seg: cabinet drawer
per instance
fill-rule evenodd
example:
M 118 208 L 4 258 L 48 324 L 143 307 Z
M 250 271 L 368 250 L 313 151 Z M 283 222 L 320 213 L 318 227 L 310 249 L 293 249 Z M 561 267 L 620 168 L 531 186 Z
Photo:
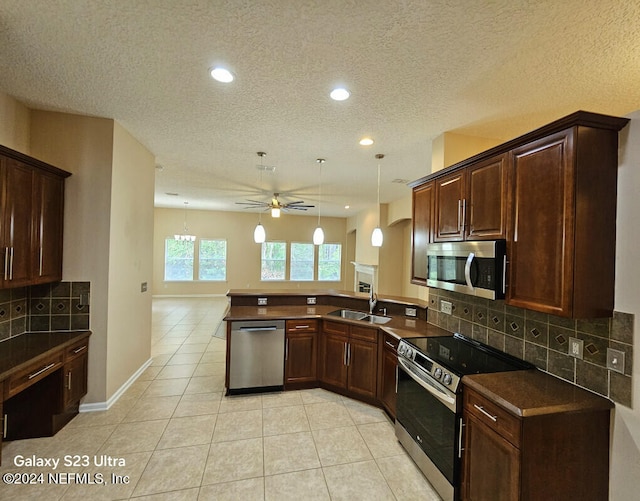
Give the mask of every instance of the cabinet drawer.
M 325 320 L 323 323 L 323 332 L 330 333 L 347 336 L 349 329 L 349 325 L 345 323 Z
M 396 353 L 399 342 L 399 340 L 394 336 L 392 336 L 386 333 L 385 332 L 383 337 L 384 343 L 384 349 Z
M 90 339 L 86 338 L 74 344 L 70 347 L 65 350 L 65 362 L 71 361 L 80 356 L 88 353 L 88 348 L 89 340 Z
M 61 367 L 63 362 L 63 352 L 35 363 L 16 373 L 9 377 L 5 384 L 5 400 L 20 392 L 35 383 L 48 376 Z
M 521 432 L 521 420 L 498 405 L 480 395 L 472 390 L 464 388 L 464 411 L 472 415 L 491 429 L 495 431 L 518 448 L 520 446 Z
M 362 327 L 355 325 L 350 325 L 350 333 L 352 338 L 360 339 L 366 341 L 377 343 L 378 330 L 372 328 Z
M 302 332 L 306 333 L 317 332 L 318 330 L 318 319 L 298 319 L 296 320 L 286 320 L 286 332 L 289 333 Z

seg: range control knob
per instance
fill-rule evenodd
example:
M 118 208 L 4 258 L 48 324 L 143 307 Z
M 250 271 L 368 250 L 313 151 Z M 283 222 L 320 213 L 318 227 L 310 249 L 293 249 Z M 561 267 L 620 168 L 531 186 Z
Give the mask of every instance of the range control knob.
M 434 375 L 437 380 L 441 379 L 442 375 L 443 372 L 441 368 L 436 368 L 434 372 Z
M 407 347 L 405 356 L 410 359 L 413 360 L 413 350 L 411 348 Z
M 445 373 L 443 377 L 443 380 L 444 384 L 449 385 L 451 384 L 452 380 L 452 378 L 450 374 L 449 373 Z
M 401 355 L 405 355 L 407 348 L 404 344 L 400 344 L 398 347 L 398 353 Z

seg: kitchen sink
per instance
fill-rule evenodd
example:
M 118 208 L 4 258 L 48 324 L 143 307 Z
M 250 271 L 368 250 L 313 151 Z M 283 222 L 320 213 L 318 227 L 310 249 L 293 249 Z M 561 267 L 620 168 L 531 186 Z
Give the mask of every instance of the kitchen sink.
M 376 324 L 385 324 L 391 320 L 391 317 L 380 316 L 376 315 L 370 315 L 364 312 L 346 309 L 340 309 L 328 313 L 328 315 L 336 316 L 347 319 L 354 320 L 359 320 L 368 322 Z

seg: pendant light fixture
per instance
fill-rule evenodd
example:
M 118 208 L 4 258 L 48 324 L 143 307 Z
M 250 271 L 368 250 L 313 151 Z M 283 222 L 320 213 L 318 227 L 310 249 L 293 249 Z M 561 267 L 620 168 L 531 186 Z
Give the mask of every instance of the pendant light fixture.
M 383 235 L 382 231 L 380 227 L 380 161 L 384 158 L 384 154 L 376 154 L 375 157 L 378 161 L 377 170 L 377 202 L 378 224 L 374 229 L 371 236 L 371 242 L 372 246 L 377 247 L 381 247 L 383 242 Z
M 264 228 L 261 222 L 261 212 L 259 212 L 259 221 L 257 225 L 254 230 L 254 242 L 261 244 L 265 242 L 266 238 L 266 233 Z M 264 167 L 262 164 L 263 158 L 267 153 L 259 151 L 257 154 L 260 158 L 260 190 L 262 187 L 262 172 L 264 171 Z
M 318 158 L 316 161 L 320 166 L 319 196 L 318 201 L 318 224 L 313 234 L 313 245 L 322 245 L 324 242 L 324 233 L 322 228 L 320 225 L 321 201 L 322 191 L 322 165 L 326 160 L 322 158 Z
M 187 207 L 188 203 L 186 200 L 184 203 L 184 217 L 183 234 L 175 234 L 174 237 L 175 240 L 186 241 L 195 241 L 196 237 L 197 236 L 188 234 L 187 219 Z

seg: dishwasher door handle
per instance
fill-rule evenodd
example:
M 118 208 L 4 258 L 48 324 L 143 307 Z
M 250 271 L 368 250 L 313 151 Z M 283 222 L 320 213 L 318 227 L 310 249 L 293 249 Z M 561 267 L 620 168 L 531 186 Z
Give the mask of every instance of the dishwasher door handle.
M 277 330 L 277 326 L 266 326 L 262 327 L 240 327 L 239 331 L 248 332 L 262 332 L 275 331 Z

